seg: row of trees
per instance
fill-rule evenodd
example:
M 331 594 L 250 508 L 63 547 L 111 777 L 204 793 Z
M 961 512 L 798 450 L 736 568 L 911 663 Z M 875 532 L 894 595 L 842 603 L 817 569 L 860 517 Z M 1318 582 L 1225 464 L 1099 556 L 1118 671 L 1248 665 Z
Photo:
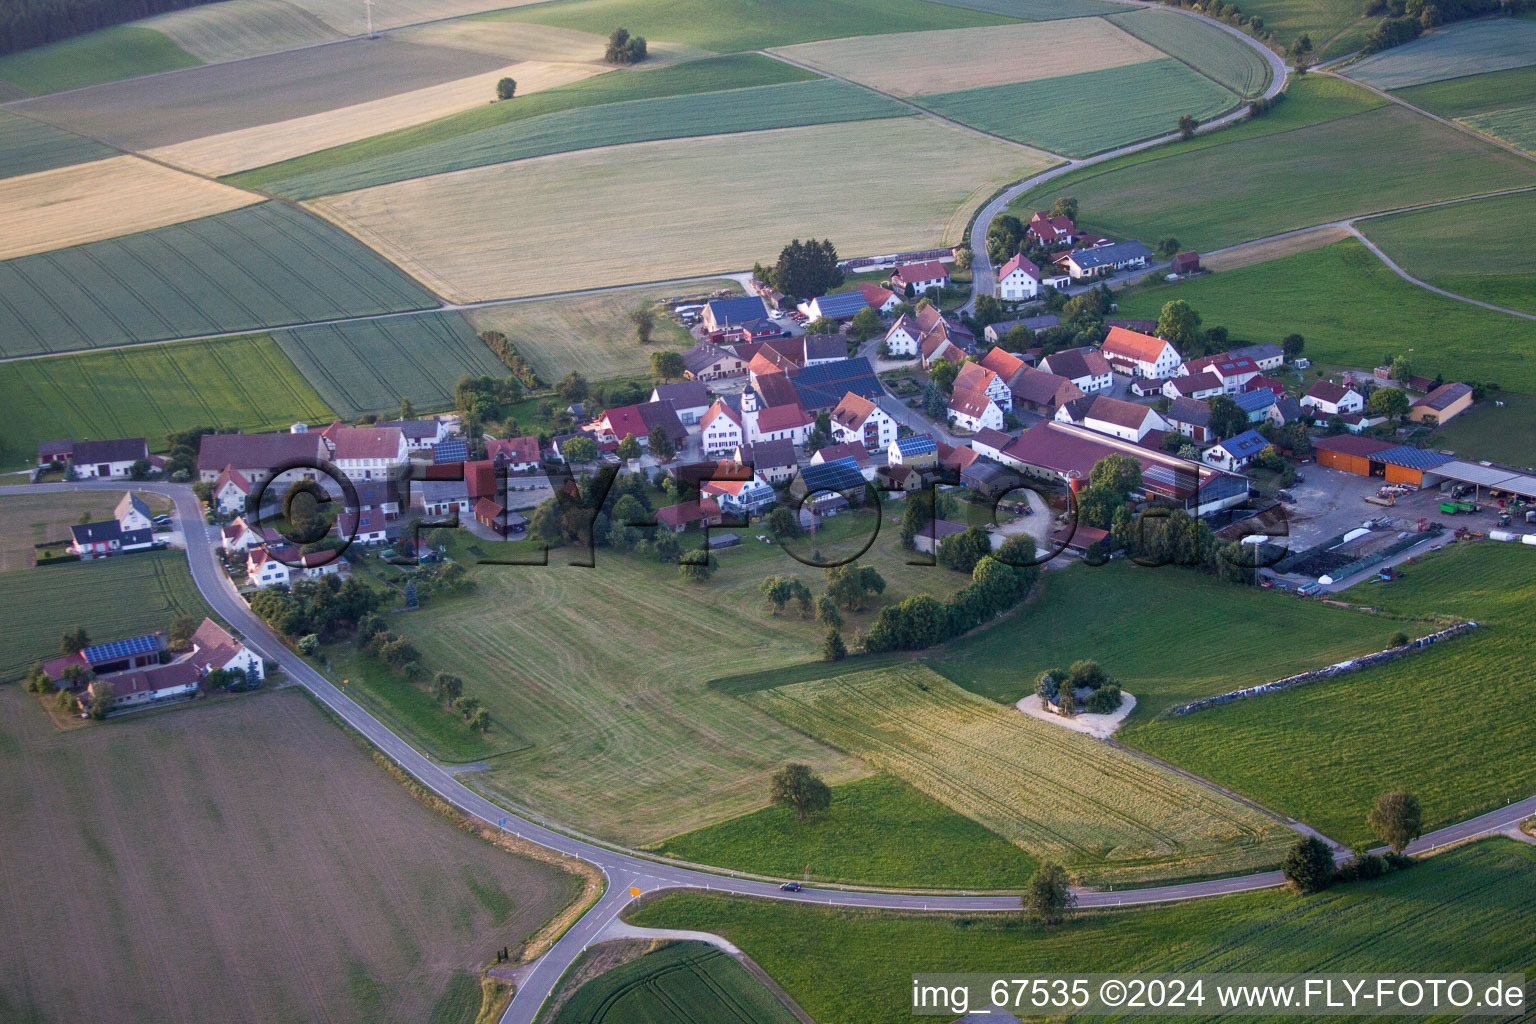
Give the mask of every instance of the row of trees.
M 882 608 L 864 640 L 863 650 L 870 653 L 897 650 L 918 650 L 933 646 L 970 630 L 1011 608 L 1028 593 L 1038 576 L 1033 539 L 1026 534 L 1010 539 L 994 553 L 976 562 L 971 574 L 971 582 L 943 603 L 929 594 L 912 595 L 897 604 Z
M 533 390 L 543 387 L 544 383 L 533 368 L 519 352 L 514 344 L 501 331 L 484 331 L 479 334 L 480 341 L 511 371 L 511 375 L 526 389 Z
M 1293 890 L 1302 894 L 1318 892 L 1340 882 L 1372 879 L 1393 870 L 1411 865 L 1412 861 L 1404 855 L 1407 846 L 1422 834 L 1422 809 L 1416 795 L 1401 790 L 1382 793 L 1377 799 L 1367 819 L 1374 835 L 1389 848 L 1385 857 L 1356 849 L 1350 862 L 1342 866 L 1336 865 L 1333 851 L 1327 843 L 1315 836 L 1302 837 L 1289 849 L 1282 864 L 1283 873 Z
M 358 621 L 355 636 L 356 645 L 362 653 L 381 662 L 413 682 L 426 682 L 428 678 L 418 648 L 408 639 L 388 630 L 381 615 L 370 613 Z M 484 733 L 490 726 L 490 715 L 478 697 L 464 693 L 462 677 L 449 673 L 436 672 L 427 684 L 427 689 L 444 708 L 460 715 L 472 731 Z

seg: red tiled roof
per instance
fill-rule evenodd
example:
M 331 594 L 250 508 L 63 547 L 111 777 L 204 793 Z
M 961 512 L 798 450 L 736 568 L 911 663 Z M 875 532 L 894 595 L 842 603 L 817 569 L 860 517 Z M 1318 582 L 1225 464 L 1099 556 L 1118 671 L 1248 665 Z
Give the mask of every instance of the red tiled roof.
M 979 390 L 984 391 L 990 386 L 993 379 L 997 375 L 990 369 L 978 363 L 967 362 L 963 364 L 953 383 L 954 390 Z
M 1022 254 L 1016 254 L 998 271 L 998 280 L 1001 281 L 1005 279 L 1016 270 L 1021 270 L 1032 279 L 1039 281 L 1040 277 L 1040 271 L 1037 265 Z
M 984 388 L 977 388 L 969 390 L 961 390 L 957 389 L 951 397 L 948 408 L 958 414 L 974 417 L 980 417 L 985 413 L 992 400 L 987 394 Z
M 608 410 L 597 420 L 620 441 L 631 434 L 641 438 L 648 436 L 649 431 L 636 404 Z
M 813 420 L 801 405 L 796 404 L 780 405 L 760 410 L 758 414 L 758 430 L 765 432 L 770 432 L 793 429 L 810 424 Z
M 1350 434 L 1346 433 L 1330 437 L 1316 438 L 1313 443 L 1314 449 L 1359 457 L 1366 457 L 1400 446 L 1394 443 L 1375 438 Z
M 849 429 L 858 429 L 877 408 L 877 404 L 852 392 L 848 392 L 830 414 L 833 422 Z
M 1101 395 L 1094 397 L 1085 416 L 1127 428 L 1139 428 L 1145 421 L 1150 409 L 1146 406 Z
M 242 494 L 250 495 L 252 487 L 247 478 L 235 467 L 227 465 L 220 473 L 214 484 L 213 493 L 218 494 L 228 483 L 233 483 Z
M 487 456 L 493 460 L 504 454 L 506 461 L 513 463 L 536 463 L 540 461 L 539 439 L 530 435 L 507 439 L 486 439 Z
M 1305 397 L 1312 397 L 1333 404 L 1344 398 L 1349 391 L 1354 389 L 1346 388 L 1329 380 L 1319 380 L 1313 384 L 1306 393 Z
M 871 282 L 863 282 L 858 286 L 868 305 L 878 309 L 895 296 L 894 292 Z
M 325 428 L 320 434 L 332 445 L 332 458 L 336 460 L 373 459 L 393 459 L 399 456 L 403 435 L 398 427 L 353 427 L 342 424 L 338 421 Z
M 940 279 L 948 279 L 950 275 L 948 268 L 940 261 L 925 261 L 901 265 L 892 272 L 892 279 L 898 278 L 904 282 L 913 282 Z
M 1103 353 L 1107 356 L 1119 356 L 1131 360 L 1154 363 L 1168 345 L 1166 341 L 1149 335 L 1119 327 L 1111 327 L 1102 346 Z
M 998 346 L 988 351 L 979 361 L 980 365 L 1007 379 L 1012 378 L 1014 374 L 1026 368 L 1027 363 L 1016 355 Z

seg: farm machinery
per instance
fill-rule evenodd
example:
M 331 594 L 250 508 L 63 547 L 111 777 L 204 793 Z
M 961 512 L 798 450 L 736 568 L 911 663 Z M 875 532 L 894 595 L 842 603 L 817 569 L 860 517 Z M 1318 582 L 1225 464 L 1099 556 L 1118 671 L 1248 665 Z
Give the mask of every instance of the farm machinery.
M 1439 504 L 1439 510 L 1442 514 L 1453 515 L 1460 513 L 1475 513 L 1480 511 L 1480 507 L 1476 502 L 1462 501 L 1447 501 Z

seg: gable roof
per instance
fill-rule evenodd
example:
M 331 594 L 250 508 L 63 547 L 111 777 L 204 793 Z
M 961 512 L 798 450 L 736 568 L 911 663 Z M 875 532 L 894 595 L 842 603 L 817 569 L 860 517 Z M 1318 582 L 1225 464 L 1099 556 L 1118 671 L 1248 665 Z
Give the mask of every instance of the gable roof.
M 710 393 L 703 383 L 695 381 L 679 381 L 660 385 L 653 388 L 652 397 L 653 401 L 670 401 L 675 408 L 685 409 L 706 406 L 710 403 Z
M 114 509 L 114 518 L 121 521 L 130 511 L 137 512 L 147 520 L 152 519 L 152 514 L 147 504 L 135 492 L 127 491 Z
M 968 362 L 963 364 L 953 383 L 955 390 L 986 390 L 998 375 L 994 371 L 978 363 Z
M 38 442 L 38 460 L 39 464 L 68 459 L 75 443 L 72 439 L 57 440 Z
M 808 410 L 834 408 L 846 393 L 852 392 L 874 401 L 884 392 L 867 358 L 860 356 L 806 367 L 793 379 L 793 385 L 802 405 Z
M 931 435 L 924 433 L 911 435 L 899 438 L 893 442 L 902 456 L 916 455 L 937 452 L 939 448 L 936 441 Z
M 872 282 L 861 282 L 858 287 L 870 307 L 879 308 L 892 299 L 897 297 L 895 292 Z
M 851 441 L 822 447 L 812 457 L 812 463 L 833 461 L 840 459 L 852 458 L 861 467 L 869 465 L 873 460 L 861 441 Z
M 377 427 L 394 427 L 400 429 L 403 435 L 408 439 L 423 440 L 437 436 L 440 428 L 439 422 L 435 419 L 417 419 L 412 420 L 378 421 L 373 425 Z
M 1140 428 L 1150 412 L 1155 415 L 1155 411 L 1146 406 L 1102 395 L 1098 395 L 1093 397 L 1085 413 L 1086 418 L 1091 418 L 1126 428 Z
M 467 441 L 462 438 L 452 438 L 431 445 L 434 464 L 446 464 L 461 463 L 467 461 L 469 453 Z
M 239 492 L 248 496 L 252 490 L 252 486 L 243 473 L 233 466 L 226 465 L 214 482 L 213 493 L 217 494 L 230 484 L 234 485 Z
M 535 436 L 527 435 L 519 437 L 506 439 L 486 439 L 486 456 L 494 461 L 499 459 L 512 464 L 529 463 L 536 463 L 540 461 L 539 439 Z
M 824 295 L 813 300 L 821 315 L 841 319 L 851 317 L 860 311 L 870 306 L 862 291 L 853 291 Z
M 823 490 L 838 491 L 860 487 L 866 483 L 857 461 L 852 458 L 840 458 L 817 464 L 811 464 L 800 469 L 797 484 L 804 487 L 806 493 Z
M 816 333 L 818 334 L 807 334 L 798 339 L 803 345 L 802 363 L 817 361 L 841 359 L 847 357 L 848 343 L 842 335 Z
M 647 435 L 659 425 L 674 443 L 686 438 L 688 432 L 681 422 L 672 403 L 665 401 L 644 402 L 636 407 Z
M 1051 372 L 1073 381 L 1085 377 L 1098 377 L 1113 373 L 1108 361 L 1096 349 L 1084 348 L 1072 348 L 1054 353 L 1042 360 L 1042 365 Z
M 621 441 L 631 434 L 641 439 L 649 434 L 649 428 L 645 423 L 640 413 L 638 405 L 630 405 L 606 410 L 598 419 L 599 423 L 604 423 L 617 439 Z
M 1179 376 L 1168 378 L 1164 385 L 1171 385 L 1180 396 L 1187 396 L 1192 395 L 1199 391 L 1214 390 L 1224 390 L 1225 384 L 1213 371 L 1206 369 L 1194 375 Z
M 896 266 L 891 275 L 893 279 L 898 277 L 904 282 L 912 282 L 939 279 L 947 279 L 951 276 L 948 268 L 940 261 L 923 261 Z
M 1320 379 L 1309 388 L 1304 397 L 1312 397 L 1335 405 L 1354 389 L 1344 387 L 1331 381 Z
M 70 455 L 72 463 L 85 465 L 101 463 L 130 462 L 147 458 L 147 446 L 143 437 L 90 441 L 77 441 L 73 443 Z
M 983 428 L 975 433 L 971 439 L 971 445 L 981 444 L 1001 451 L 1012 441 L 1012 437 L 1004 432 L 991 428 Z
M 738 324 L 767 317 L 767 309 L 761 298 L 754 295 L 714 300 L 705 304 L 705 310 L 717 324 L 731 323 Z
M 1247 358 L 1252 360 L 1256 363 L 1261 360 L 1276 358 L 1283 358 L 1283 349 L 1279 346 L 1272 343 L 1256 343 L 1228 350 L 1228 355 L 1234 358 Z
M 988 407 L 995 404 L 993 400 L 987 393 L 984 387 L 965 390 L 957 389 L 952 395 L 948 404 L 948 409 L 958 414 L 978 418 L 986 413 Z
M 323 441 L 318 433 L 207 434 L 200 438 L 198 464 L 199 472 L 218 472 L 227 466 L 266 472 L 299 459 L 320 459 L 328 456 Z
M 398 458 L 403 437 L 399 427 L 354 427 L 345 425 L 337 421 L 320 432 L 331 448 L 333 458 L 337 460 L 368 459 L 379 459 L 388 460 Z
M 658 508 L 654 514 L 658 523 L 673 529 L 706 519 L 717 520 L 721 518 L 721 511 L 717 501 L 710 497 L 703 497 L 698 500 L 688 501 Z
M 1151 250 L 1138 241 L 1126 241 L 1092 248 L 1075 250 L 1068 255 L 1072 262 L 1084 270 L 1145 258 L 1151 255 Z
M 1004 280 L 1012 273 L 1017 270 L 1021 270 L 1025 274 L 1036 281 L 1040 281 L 1040 271 L 1037 265 L 1020 252 L 1006 262 L 998 272 L 998 281 Z
M 1313 447 L 1318 450 L 1327 451 L 1358 457 L 1370 457 L 1396 447 L 1394 443 L 1375 438 L 1345 433 L 1334 436 L 1317 438 L 1313 442 Z
M 1186 365 L 1190 373 L 1194 374 L 1209 368 L 1223 378 L 1244 374 L 1255 375 L 1261 371 L 1253 360 L 1245 356 L 1233 356 L 1227 353 L 1219 353 L 1187 361 Z
M 700 422 L 706 428 L 718 418 L 723 416 L 730 420 L 736 427 L 740 428 L 742 424 L 740 412 L 724 398 L 718 398 L 705 413 Z
M 876 403 L 858 394 L 847 392 L 830 414 L 833 422 L 849 429 L 859 429 L 878 407 Z
M 116 519 L 73 525 L 71 527 L 72 540 L 79 545 L 98 543 L 106 543 L 123 538 L 123 533 Z
M 1018 356 L 999 347 L 992 347 L 979 361 L 979 365 L 1007 379 L 1026 368 L 1027 364 Z
M 743 446 L 747 461 L 754 469 L 792 467 L 797 463 L 794 444 L 788 439 L 777 439 L 757 442 Z
M 1182 396 L 1172 399 L 1166 418 L 1171 422 L 1182 423 L 1194 426 L 1209 427 L 1211 420 L 1211 409 L 1205 401 Z
M 799 403 L 785 404 L 758 410 L 758 430 L 765 432 L 770 432 L 795 429 L 811 424 L 814 420 Z
M 1413 406 L 1437 410 L 1442 410 L 1472 393 L 1473 389 L 1470 385 L 1458 382 L 1444 384 L 1414 402 Z
M 1256 454 L 1264 449 L 1269 443 L 1264 437 L 1255 430 L 1250 429 L 1220 442 L 1218 446 L 1234 458 L 1240 459 Z
M 1232 396 L 1233 401 L 1245 412 L 1251 414 L 1266 409 L 1277 401 L 1277 397 L 1274 392 L 1266 388 L 1259 388 Z
M 708 342 L 701 342 L 684 354 L 684 363 L 688 372 L 697 373 L 722 359 L 729 358 L 731 354 L 721 347 Z
M 1043 405 L 1058 400 L 1063 402 L 1084 396 L 1083 392 L 1068 378 L 1048 371 L 1030 368 L 1010 381 L 1010 386 L 1017 397 L 1026 402 Z
M 1102 346 L 1103 353 L 1107 355 L 1116 355 L 1131 360 L 1154 363 L 1169 345 L 1168 341 L 1135 331 L 1120 327 L 1110 327 L 1108 334 Z

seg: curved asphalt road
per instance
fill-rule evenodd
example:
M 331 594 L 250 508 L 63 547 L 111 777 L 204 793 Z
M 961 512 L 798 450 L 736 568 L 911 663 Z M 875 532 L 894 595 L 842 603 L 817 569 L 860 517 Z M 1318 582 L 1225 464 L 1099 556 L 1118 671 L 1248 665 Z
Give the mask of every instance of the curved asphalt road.
M 190 574 L 204 598 L 263 658 L 281 662 L 286 673 L 425 786 L 462 811 L 494 826 L 499 819 L 511 819 L 514 834 L 547 848 L 591 863 L 603 870 L 608 884 L 604 895 L 524 974 L 502 1024 L 529 1024 L 567 967 L 617 916 L 633 898 L 631 888 L 643 893 L 671 888 L 700 888 L 751 896 L 830 905 L 888 909 L 960 912 L 1017 910 L 1018 897 L 1003 895 L 978 896 L 808 889 L 800 893 L 783 893 L 774 883 L 731 877 L 653 860 L 578 839 L 518 817 L 458 782 L 451 771 L 426 758 L 329 682 L 306 661 L 289 650 L 249 608 L 214 557 L 219 535 L 204 521 L 200 504 L 187 485 L 140 483 L 133 487 L 171 497 L 186 540 Z M 1283 884 L 1281 873 L 1271 872 L 1162 887 L 1079 894 L 1079 906 L 1094 907 L 1141 904 L 1241 892 Z M 1414 852 L 1508 828 L 1536 812 L 1536 797 L 1426 836 L 1409 848 Z M 84 490 L 122 491 L 125 484 L 85 482 L 8 486 L 0 495 L 42 494 Z

